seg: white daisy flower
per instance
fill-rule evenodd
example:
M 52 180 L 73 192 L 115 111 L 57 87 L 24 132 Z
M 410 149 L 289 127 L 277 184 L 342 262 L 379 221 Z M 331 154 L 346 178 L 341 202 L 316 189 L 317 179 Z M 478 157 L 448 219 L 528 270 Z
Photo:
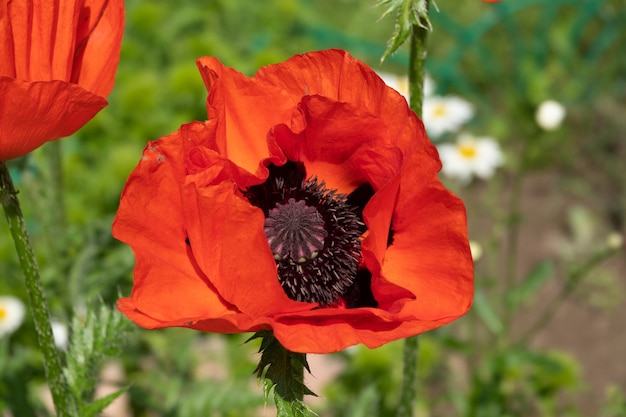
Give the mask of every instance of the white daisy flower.
M 439 154 L 442 162 L 442 173 L 449 177 L 456 178 L 465 183 L 470 181 L 473 176 L 483 179 L 488 179 L 493 175 L 497 167 L 501 166 L 504 162 L 504 158 L 499 145 L 494 139 L 487 137 L 476 137 L 466 134 L 460 136 L 455 144 L 443 144 L 438 147 Z
M 543 129 L 548 131 L 556 130 L 560 126 L 566 115 L 566 110 L 563 105 L 553 100 L 548 100 L 541 103 L 537 109 L 535 115 L 536 123 Z
M 474 114 L 474 108 L 468 101 L 456 96 L 432 96 L 425 97 L 423 107 L 423 119 L 427 132 L 431 138 L 436 138 L 447 132 L 456 132 L 461 126 L 472 118 Z
M 63 323 L 59 321 L 53 320 L 52 319 L 51 324 L 53 334 L 54 342 L 57 348 L 64 350 L 67 348 L 68 340 L 68 327 Z
M 390 73 L 380 73 L 378 74 L 385 83 L 390 87 L 394 89 L 404 96 L 407 101 L 409 100 L 409 81 L 408 76 L 401 76 L 396 74 Z M 429 96 L 433 94 L 435 88 L 435 84 L 432 78 L 426 73 L 424 81 L 424 97 Z
M 23 302 L 19 298 L 11 296 L 0 296 L 0 337 L 14 332 L 20 327 L 24 319 L 26 309 Z

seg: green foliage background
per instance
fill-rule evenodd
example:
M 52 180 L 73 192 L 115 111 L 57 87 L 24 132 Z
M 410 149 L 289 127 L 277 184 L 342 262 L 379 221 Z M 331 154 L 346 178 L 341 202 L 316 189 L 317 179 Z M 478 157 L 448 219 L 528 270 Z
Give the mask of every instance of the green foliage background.
M 214 56 L 249 76 L 261 66 L 282 61 L 294 54 L 325 48 L 344 48 L 379 71 L 403 74 L 409 59 L 403 48 L 383 63 L 379 62 L 393 29 L 393 19 L 378 20 L 381 12 L 374 3 L 354 0 L 178 1 L 127 0 L 126 30 L 116 83 L 107 108 L 74 136 L 61 141 L 63 168 L 61 181 L 51 173 L 50 145 L 11 163 L 55 318 L 70 323 L 77 310 L 101 300 L 109 306 L 132 289 L 132 251 L 110 237 L 110 227 L 124 182 L 136 164 L 147 141 L 169 134 L 185 122 L 205 119 L 205 89 L 194 62 L 200 56 Z M 498 138 L 508 153 L 511 172 L 556 169 L 567 175 L 566 187 L 576 198 L 586 195 L 600 183 L 608 183 L 616 196 L 601 216 L 611 227 L 624 232 L 626 183 L 624 179 L 626 88 L 626 60 L 620 59 L 626 39 L 626 2 L 622 0 L 505 0 L 495 5 L 473 0 L 439 0 L 432 16 L 428 71 L 437 82 L 438 92 L 460 94 L 476 105 L 478 115 L 470 126 Z M 541 352 L 507 342 L 511 336 L 498 330 L 508 327 L 491 292 L 498 275 L 486 272 L 476 280 L 480 290 L 474 311 L 468 319 L 422 337 L 421 356 L 422 396 L 418 406 L 422 415 L 499 416 L 546 415 L 582 415 L 573 405 L 571 391 L 581 384 L 580 365 L 561 352 Z M 203 335 L 179 328 L 153 332 L 132 328 L 118 353 L 126 374 L 133 416 L 256 416 L 264 405 L 260 390 L 251 375 L 255 365 L 254 346 L 244 344 L 245 336 Z M 336 355 L 346 365 L 343 374 L 322 393 L 329 400 L 318 409 L 322 415 L 351 416 L 392 416 L 400 378 L 399 345 L 394 343 L 374 351 L 358 348 Z M 9 340 L 3 339 L 0 366 L 0 406 L 26 416 L 43 408 L 36 392 L 43 379 L 32 323 L 28 320 Z M 6 225 L 0 224 L 0 293 L 27 299 Z M 550 136 L 538 130 L 532 117 L 539 102 L 554 97 L 567 106 L 571 122 L 562 130 Z M 545 266 L 527 276 L 529 283 L 512 295 L 515 305 L 527 303 L 553 272 Z M 463 386 L 451 372 L 450 359 L 459 355 L 475 359 L 477 364 Z M 626 415 L 623 390 L 613 389 L 600 416 Z M 491 343 L 502 343 L 507 349 L 480 350 Z M 506 190 L 509 178 L 504 176 L 493 182 Z M 217 367 L 205 374 L 199 372 L 207 362 Z M 52 210 L 62 204 L 61 222 Z M 468 198 L 472 190 L 457 189 Z M 581 179 L 581 171 L 594 174 Z

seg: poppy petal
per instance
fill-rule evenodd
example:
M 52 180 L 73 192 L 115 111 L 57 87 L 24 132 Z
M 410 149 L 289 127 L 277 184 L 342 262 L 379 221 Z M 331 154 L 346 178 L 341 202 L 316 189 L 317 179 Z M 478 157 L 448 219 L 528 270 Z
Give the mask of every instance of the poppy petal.
M 236 311 L 229 311 L 223 315 L 207 319 L 205 315 L 198 317 L 180 317 L 170 320 L 161 320 L 151 316 L 136 308 L 130 297 L 118 300 L 117 307 L 128 318 L 144 328 L 153 329 L 172 327 L 186 327 L 206 332 L 225 333 L 239 333 L 243 331 L 248 331 L 269 330 L 270 326 L 264 323 L 263 318 L 253 318 L 242 314 Z
M 415 301 L 404 304 L 401 314 L 409 315 L 419 320 L 451 320 L 465 313 L 470 307 L 473 294 L 473 265 L 467 237 L 465 208 L 462 201 L 447 191 L 435 176 L 429 186 L 420 193 L 404 197 L 399 203 L 392 220 L 393 240 L 385 255 L 382 271 L 383 276 L 389 281 L 405 288 L 415 295 Z
M 76 41 L 75 30 L 82 2 L 63 2 L 59 0 L 42 1 L 3 2 L 1 14 L 6 14 L 8 24 L 4 26 L 4 36 L 10 46 L 5 53 L 9 59 L 0 64 L 0 74 L 17 78 L 22 80 L 39 81 L 61 80 L 69 83 L 71 74 L 71 64 Z
M 252 316 L 269 315 L 287 311 L 298 311 L 314 308 L 315 304 L 297 302 L 289 299 L 279 284 L 276 265 L 263 230 L 264 217 L 262 212 L 236 193 L 237 188 L 232 181 L 226 181 L 214 186 L 202 186 L 196 183 L 194 176 L 190 176 L 183 188 L 183 207 L 190 243 L 200 267 L 222 297 L 245 314 Z
M 179 186 L 184 174 L 184 165 L 180 163 L 182 154 L 182 139 L 178 131 L 166 137 L 148 144 L 138 165 L 125 186 L 118 211 L 113 226 L 113 235 L 118 239 L 129 244 L 136 256 L 135 279 L 131 300 L 134 308 L 158 320 L 164 321 L 222 315 L 229 311 L 230 306 L 220 298 L 198 268 L 187 244 Z
M 380 320 L 378 316 L 372 312 L 360 310 L 358 314 L 354 314 L 352 320 L 337 314 L 323 318 L 317 317 L 313 318 L 292 316 L 279 319 L 272 325 L 274 334 L 284 347 L 293 352 L 312 353 L 330 353 L 340 351 L 349 346 L 361 344 L 373 349 L 389 342 L 424 332 L 441 326 L 452 320 L 431 321 L 427 320 L 413 321 L 392 320 L 390 321 Z
M 120 56 L 121 42 L 124 31 L 124 0 L 85 0 L 85 4 L 81 12 L 77 32 L 77 41 L 71 81 L 96 94 L 106 97 L 113 88 L 115 76 Z
M 273 156 L 267 144 L 267 135 L 271 127 L 288 118 L 292 113 L 296 100 L 277 87 L 251 79 L 232 69 L 225 67 L 215 58 L 204 58 L 198 59 L 198 66 L 209 93 L 207 103 L 209 118 L 217 120 L 217 146 L 219 153 L 250 173 L 260 176 L 267 174 L 264 168 L 260 165 L 262 161 Z M 259 112 L 259 108 L 271 109 L 271 111 Z
M 56 80 L 74 83 L 95 94 L 106 98 L 112 88 L 118 63 L 124 26 L 124 7 L 123 0 L 43 1 L 34 0 L 21 2 L 5 3 L 1 6 L 0 15 L 5 16 L 10 24 L 4 25 L 0 37 L 7 48 L 3 48 L 0 65 L 0 74 L 26 81 L 47 81 Z
M 270 136 L 275 138 L 289 160 L 304 162 L 309 177 L 315 176 L 324 181 L 328 187 L 347 195 L 363 183 L 368 182 L 376 189 L 388 181 L 399 172 L 402 158 L 399 149 L 393 145 L 388 136 L 386 124 L 379 118 L 347 103 L 335 102 L 321 96 L 306 96 L 298 106 L 298 112 L 291 121 L 291 128 L 281 124 L 274 128 Z
M 59 81 L 26 82 L 6 77 L 0 77 L 0 127 L 0 160 L 8 160 L 25 154 L 35 149 L 48 141 L 71 135 L 97 114 L 107 103 L 105 99 L 89 92 L 77 85 Z
M 295 56 L 280 64 L 267 66 L 260 69 L 254 77 L 257 80 L 280 87 L 295 97 L 302 97 L 318 95 L 334 101 L 348 103 L 363 111 L 376 115 L 386 122 L 390 137 L 398 137 L 398 132 L 404 129 L 410 110 L 403 96 L 387 86 L 383 80 L 368 66 L 341 50 L 330 49 Z M 425 138 L 423 133 L 416 130 L 413 134 L 420 133 Z

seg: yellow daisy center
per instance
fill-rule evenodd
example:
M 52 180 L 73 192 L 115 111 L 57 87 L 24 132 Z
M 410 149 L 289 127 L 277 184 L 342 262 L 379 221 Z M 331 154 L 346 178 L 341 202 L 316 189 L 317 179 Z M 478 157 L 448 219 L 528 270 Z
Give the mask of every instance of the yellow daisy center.
M 433 115 L 437 117 L 440 117 L 445 115 L 446 113 L 446 107 L 443 105 L 437 105 L 433 110 Z
M 459 152 L 463 157 L 467 159 L 471 159 L 475 157 L 477 153 L 476 145 L 473 143 L 464 143 L 456 145 Z
M 6 317 L 7 316 L 7 312 L 5 308 L 1 306 L 0 307 L 0 321 L 3 321 Z

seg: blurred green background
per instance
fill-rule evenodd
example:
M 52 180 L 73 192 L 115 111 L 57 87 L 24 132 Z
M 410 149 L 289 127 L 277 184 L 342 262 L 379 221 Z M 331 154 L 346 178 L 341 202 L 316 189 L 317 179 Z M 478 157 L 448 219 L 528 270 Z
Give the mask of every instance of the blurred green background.
M 606 248 L 605 238 L 612 230 L 624 236 L 626 208 L 626 75 L 626 0 L 503 0 L 499 3 L 484 3 L 478 0 L 439 0 L 433 10 L 427 69 L 437 86 L 437 93 L 461 95 L 477 108 L 470 129 L 498 139 L 508 162 L 492 180 L 465 185 L 448 183 L 467 203 L 471 238 L 483 246 L 485 254 L 476 264 L 477 298 L 472 312 L 454 324 L 421 337 L 419 416 L 626 416 L 626 339 L 624 294 L 626 290 L 624 250 Z M 113 307 L 117 296 L 131 293 L 133 261 L 131 250 L 111 238 L 110 227 L 126 178 L 137 163 L 146 142 L 168 134 L 186 122 L 205 119 L 206 91 L 194 62 L 200 56 L 212 56 L 250 76 L 261 66 L 282 61 L 294 54 L 325 48 L 343 48 L 381 72 L 405 75 L 408 59 L 406 45 L 384 63 L 379 63 L 393 30 L 394 18 L 379 19 L 382 12 L 373 2 L 351 0 L 177 1 L 126 0 L 126 29 L 116 83 L 107 108 L 73 137 L 61 140 L 62 171 L 55 170 L 50 144 L 11 164 L 55 318 L 68 324 L 76 310 L 101 301 Z M 182 329 L 147 331 L 128 324 L 123 344 L 114 361 L 123 371 L 112 383 L 130 387 L 124 400 L 127 416 L 265 416 L 262 394 L 253 377 L 256 345 L 244 344 L 246 336 L 205 335 Z M 322 381 L 314 408 L 323 416 L 393 416 L 401 377 L 400 342 L 372 351 L 359 347 L 315 361 L 313 383 Z M 0 365 L 0 408 L 22 417 L 42 408 L 39 392 L 43 379 L 32 323 L 28 317 L 16 334 L 3 338 Z M 0 222 L 0 293 L 27 299 L 6 224 Z M 557 132 L 542 132 L 534 122 L 534 110 L 545 99 L 555 99 L 567 107 L 567 120 Z

